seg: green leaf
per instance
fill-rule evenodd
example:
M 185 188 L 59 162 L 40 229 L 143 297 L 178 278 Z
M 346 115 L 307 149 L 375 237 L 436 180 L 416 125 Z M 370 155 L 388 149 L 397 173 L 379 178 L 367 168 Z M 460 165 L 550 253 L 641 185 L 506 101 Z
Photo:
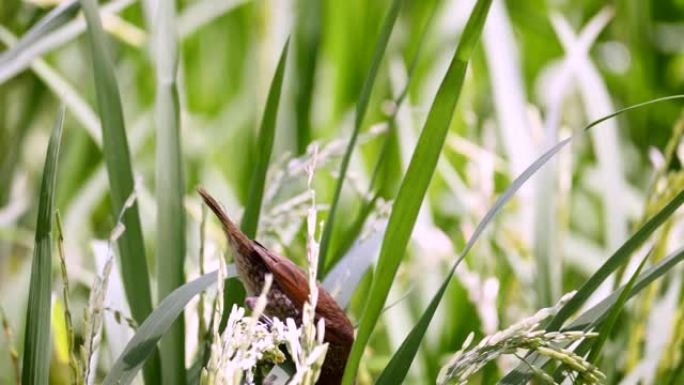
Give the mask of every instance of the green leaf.
M 648 253 L 642 260 L 638 267 L 626 285 L 620 292 L 620 294 L 615 302 L 610 308 L 607 315 L 607 319 L 601 323 L 601 328 L 597 331 L 598 335 L 594 340 L 589 354 L 586 359 L 590 363 L 598 366 L 598 361 L 601 350 L 605 342 L 610 335 L 613 328 L 619 316 L 640 273 L 649 257 L 653 253 Z
M 585 282 L 578 292 L 559 312 L 551 321 L 545 329 L 550 331 L 559 329 L 572 314 L 577 311 L 602 282 L 613 272 L 627 261 L 630 255 L 664 222 L 669 218 L 672 214 L 684 201 L 684 190 L 678 194 L 631 237 Z M 604 121 L 628 111 L 645 107 L 654 104 L 684 98 L 684 95 L 674 95 L 651 100 L 624 108 L 591 123 L 580 132 L 563 141 L 570 140 Z M 525 383 L 531 376 L 528 364 L 521 364 L 515 369 L 508 373 L 499 383 L 508 385 Z M 530 365 L 537 365 L 538 360 L 534 357 L 526 359 Z
M 582 286 L 569 302 L 565 304 L 552 320 L 547 328 L 548 331 L 558 330 L 562 325 L 573 313 L 577 311 L 605 279 L 620 266 L 628 261 L 630 255 L 658 228 L 684 203 L 684 191 L 680 191 L 675 197 L 647 222 L 616 251 Z
M 392 379 L 396 380 L 396 372 L 405 376 L 418 349 L 418 345 L 422 339 L 453 274 L 457 267 L 474 245 L 487 226 L 498 212 L 527 181 L 533 175 L 565 146 L 572 141 L 597 125 L 611 118 L 631 110 L 641 108 L 653 104 L 671 100 L 684 98 L 684 95 L 675 95 L 652 100 L 624 108 L 594 121 L 572 135 L 553 146 L 532 163 L 521 175 L 517 177 L 492 206 L 477 226 L 461 253 L 459 257 L 447 275 L 444 281 L 419 320 L 402 344 L 384 371 L 390 372 L 383 381 Z M 517 370 L 528 370 L 522 364 Z
M 80 0 L 88 27 L 88 38 L 93 65 L 97 102 L 103 133 L 103 147 L 105 163 L 109 180 L 113 217 L 119 216 L 128 197 L 134 192 L 134 181 L 119 91 L 114 72 L 114 68 L 107 49 L 107 41 L 101 25 L 100 16 L 94 0 Z M 118 240 L 119 253 L 121 260 L 121 272 L 126 294 L 133 318 L 140 324 L 152 310 L 152 301 L 145 250 L 137 204 L 135 203 L 123 213 L 122 222 L 126 230 Z M 147 385 L 159 383 L 160 378 L 158 357 L 156 355 L 145 370 L 145 381 Z
M 273 147 L 278 109 L 287 58 L 289 43 L 289 37 L 283 48 L 269 91 L 260 129 L 257 147 L 257 158 L 251 178 L 248 200 L 242 220 L 241 225 L 241 230 L 250 238 L 255 238 L 257 230 L 268 168 Z
M 297 155 L 303 155 L 311 140 L 311 110 L 314 85 L 322 28 L 322 2 L 318 0 L 296 0 L 296 4 L 294 40 L 295 71 L 297 80 L 295 86 L 295 112 L 297 139 Z
M 684 248 L 680 248 L 661 260 L 656 264 L 638 277 L 629 293 L 628 299 L 634 296 L 654 281 L 668 272 L 684 259 Z M 562 330 L 585 330 L 593 324 L 601 322 L 618 299 L 619 294 L 621 294 L 625 286 L 616 290 L 603 300 L 583 313 L 566 327 Z
M 216 282 L 219 273 L 215 271 L 204 275 L 178 288 L 168 295 L 140 326 L 135 334 L 125 348 L 123 353 L 119 356 L 104 380 L 103 385 L 127 385 L 133 380 L 143 364 L 153 352 L 157 343 L 164 335 L 171 325 L 179 316 L 192 298 L 209 287 Z
M 563 331 L 576 330 L 588 330 L 594 325 L 600 324 L 608 315 L 610 311 L 623 293 L 626 286 L 622 286 L 616 290 L 600 302 L 584 312 L 566 327 L 562 329 Z M 627 299 L 628 300 L 636 295 L 653 282 L 658 279 L 671 270 L 679 263 L 684 261 L 684 247 L 682 247 L 661 260 L 655 265 L 640 275 L 629 292 Z M 528 364 L 522 364 L 505 376 L 499 383 L 508 385 L 515 384 L 524 384 L 531 376 Z M 545 357 L 534 354 L 526 359 L 529 364 L 541 367 L 545 365 L 549 360 Z
M 373 280 L 354 344 L 345 371 L 343 384 L 349 385 L 352 383 L 365 348 L 381 313 L 394 278 L 403 257 L 421 205 L 438 161 L 463 84 L 469 58 L 475 44 L 479 39 L 492 0 L 480 0 L 473 9 L 451 63 L 436 95 L 404 178 L 402 182 L 390 216 Z M 406 370 L 397 369 L 391 378 L 384 377 L 392 383 L 401 383 L 411 361 L 406 364 Z M 417 344 L 406 347 L 409 350 L 417 349 Z
M 437 293 L 433 298 L 419 321 L 411 331 L 380 375 L 375 384 L 391 384 L 402 383 L 407 373 L 421 343 L 424 335 L 441 300 L 447 288 L 451 277 L 456 269 L 452 269 L 449 274 L 448 279 L 443 282 Z
M 16 60 L 21 56 L 27 48 L 43 37 L 48 35 L 56 29 L 64 25 L 76 15 L 80 7 L 78 0 L 70 0 L 60 4 L 51 11 L 32 26 L 30 30 L 24 34 L 19 42 L 10 49 L 0 54 L 0 68 L 4 68 L 9 65 L 11 61 Z
M 185 189 L 180 138 L 180 112 L 178 92 L 176 83 L 178 58 L 175 22 L 175 3 L 171 1 L 160 1 L 156 9 L 154 39 L 154 55 L 156 59 L 157 82 L 156 97 L 156 129 L 157 135 L 156 174 L 157 226 L 157 269 L 158 297 L 162 299 L 185 282 L 184 273 L 184 262 L 186 250 L 185 227 L 185 213 L 183 199 Z M 183 317 L 179 317 L 160 344 L 160 353 L 162 368 L 161 384 L 178 385 L 185 384 L 185 326 Z
M 64 107 L 61 107 L 56 120 L 48 146 L 41 187 L 35 236 L 35 246 L 32 264 L 25 331 L 23 362 L 22 383 L 26 385 L 38 385 L 47 384 L 50 364 L 51 343 L 50 330 L 52 271 L 52 239 L 51 235 L 53 210 L 59 151 L 64 117 Z
M 355 123 L 352 135 L 347 146 L 341 164 L 339 174 L 328 217 L 325 222 L 321 238 L 319 255 L 318 274 L 319 278 L 324 278 L 324 274 L 326 265 L 326 258 L 331 240 L 336 213 L 350 160 L 363 122 L 380 64 L 385 51 L 392 31 L 397 19 L 401 5 L 403 0 L 393 0 L 391 7 L 384 20 L 382 28 L 376 44 L 370 68 L 363 85 L 356 107 L 356 112 Z
M 342 258 L 346 255 L 360 235 L 366 220 L 375 208 L 376 201 L 381 197 L 383 184 L 387 184 L 387 180 L 378 182 L 381 177 L 386 178 L 390 175 L 387 170 L 391 163 L 386 160 L 391 156 L 391 148 L 397 136 L 397 131 L 396 118 L 400 108 L 407 95 L 418 64 L 424 41 L 436 13 L 437 7 L 433 6 L 431 12 L 418 40 L 418 46 L 409 67 L 406 82 L 403 89 L 399 93 L 394 102 L 394 110 L 387 120 L 388 129 L 385 135 L 384 140 L 370 179 L 367 196 L 373 196 L 370 200 L 363 202 L 358 214 L 351 226 L 341 237 L 339 244 L 331 258 L 329 258 L 323 276 L 327 276 L 332 269 L 342 262 Z M 401 169 L 401 166 L 396 164 L 392 166 Z M 381 184 L 375 192 L 377 183 Z
M 445 279 L 418 322 L 411 331 L 391 360 L 383 372 L 400 373 L 404 376 L 407 372 L 440 301 L 457 267 L 472 248 L 483 232 L 486 227 L 500 210 L 536 171 L 537 171 L 562 148 L 572 140 L 574 136 L 561 141 L 541 156 L 518 177 L 512 183 L 506 191 L 501 195 L 479 223 L 471 237 L 466 244 L 459 257 L 450 270 Z M 394 373 L 391 377 L 386 377 L 385 381 L 394 377 Z
M 19 40 L 20 47 L 13 47 L 0 61 L 0 85 L 4 83 L 34 64 L 42 56 L 78 38 L 86 29 L 86 23 L 81 17 L 71 17 L 76 14 L 80 7 L 79 0 L 69 0 L 57 8 L 42 19 L 26 34 Z M 113 0 L 101 6 L 100 12 L 104 14 L 115 14 L 120 12 L 125 8 L 136 2 L 136 0 Z

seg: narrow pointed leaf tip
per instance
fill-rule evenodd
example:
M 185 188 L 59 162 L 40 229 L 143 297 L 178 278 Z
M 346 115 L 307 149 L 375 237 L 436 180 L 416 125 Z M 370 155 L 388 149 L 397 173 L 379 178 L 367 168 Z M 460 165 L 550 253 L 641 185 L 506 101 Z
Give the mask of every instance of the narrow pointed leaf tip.
M 43 171 L 35 235 L 35 242 L 30 281 L 25 331 L 23 360 L 22 383 L 28 385 L 40 385 L 48 383 L 51 348 L 50 325 L 51 307 L 52 239 L 51 235 L 53 210 L 58 161 L 64 115 L 64 106 L 59 111 L 49 142 Z
M 106 37 L 95 0 L 80 0 L 81 5 L 86 21 L 97 103 L 102 129 L 104 161 L 109 182 L 112 214 L 116 219 L 123 211 L 121 221 L 126 230 L 117 240 L 121 267 L 122 281 L 133 319 L 141 324 L 151 312 L 153 307 L 146 253 L 137 202 L 123 212 L 127 200 L 134 192 L 134 179 L 120 93 Z M 161 379 L 158 353 L 146 367 L 144 374 L 146 385 L 160 384 Z
M 470 53 L 478 40 L 492 0 L 479 0 L 474 7 L 448 69 L 436 94 L 404 178 L 402 182 L 390 216 L 373 280 L 356 338 L 344 375 L 343 384 L 349 385 L 353 383 L 362 355 L 381 314 L 393 281 L 404 255 L 423 200 L 435 170 L 463 86 Z M 390 383 L 401 383 L 406 373 L 421 340 L 422 335 L 414 340 L 413 344 L 405 349 L 409 353 L 401 366 L 391 370 L 395 372 L 390 378 L 386 377 Z M 423 324 L 426 328 L 429 320 Z M 438 302 L 433 300 L 435 307 Z
M 362 125 L 379 68 L 381 62 L 388 44 L 389 39 L 397 19 L 403 0 L 394 0 L 389 11 L 384 20 L 375 48 L 371 64 L 363 85 L 356 108 L 356 115 L 354 128 L 352 134 L 345 151 L 341 164 L 336 186 L 330 208 L 327 220 L 325 222 L 320 244 L 320 250 L 318 266 L 318 275 L 322 280 L 327 264 L 327 257 L 334 227 L 336 214 L 351 157 Z
M 168 295 L 140 326 L 122 354 L 118 358 L 105 378 L 103 385 L 128 385 L 135 377 L 144 363 L 154 351 L 157 343 L 164 335 L 171 325 L 181 314 L 191 299 L 216 282 L 219 272 L 214 271 L 181 286 Z
M 257 145 L 257 161 L 253 170 L 250 185 L 249 196 L 241 224 L 241 230 L 250 238 L 255 238 L 257 231 L 267 174 L 274 143 L 276 132 L 276 126 L 279 104 L 287 59 L 290 39 L 288 38 L 281 52 L 280 57 L 269 91 L 259 134 Z

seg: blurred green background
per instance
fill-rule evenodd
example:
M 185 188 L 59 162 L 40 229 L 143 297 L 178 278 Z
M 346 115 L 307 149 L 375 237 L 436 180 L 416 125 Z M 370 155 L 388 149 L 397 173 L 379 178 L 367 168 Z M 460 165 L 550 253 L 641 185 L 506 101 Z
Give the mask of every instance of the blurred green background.
M 387 303 L 403 299 L 384 313 L 384 324 L 375 331 L 357 383 L 368 384 L 379 373 L 422 312 L 451 263 L 495 197 L 549 145 L 589 122 L 617 109 L 654 98 L 684 92 L 684 0 L 494 1 L 481 41 L 476 50 L 439 165 L 413 233 L 411 247 Z M 199 201 L 193 189 L 205 184 L 238 218 L 248 198 L 250 173 L 260 149 L 256 145 L 257 131 L 279 53 L 289 35 L 291 43 L 259 236 L 267 244 L 301 263 L 305 246 L 299 210 L 282 211 L 304 188 L 304 176 L 293 171 L 315 141 L 325 150 L 315 185 L 323 219 L 333 194 L 339 162 L 353 125 L 354 111 L 389 1 L 245 0 L 178 0 L 178 26 L 181 43 L 179 73 L 183 162 L 185 174 L 188 242 L 185 276 L 197 276 Z M 654 190 L 661 191 L 678 182 L 684 150 L 675 129 L 682 105 L 676 101 L 628 113 L 601 126 L 560 154 L 550 169 L 531 181 L 500 215 L 457 273 L 406 383 L 432 383 L 448 354 L 459 349 L 468 333 L 491 334 L 578 287 L 626 239 L 648 210 L 656 169 L 667 175 Z M 55 203 L 64 218 L 66 251 L 77 326 L 97 267 L 92 241 L 106 239 L 114 224 L 110 212 L 89 50 L 82 30 L 61 42 L 56 32 L 46 44 L 44 54 L 30 66 L 0 73 L 0 304 L 6 311 L 17 351 L 21 350 L 40 179 L 49 133 L 59 104 L 65 101 L 67 108 Z M 405 1 L 381 67 L 345 187 L 339 221 L 333 236 L 333 249 L 342 249 L 379 155 L 383 155 L 381 179 L 377 182 L 382 202 L 366 224 L 367 235 L 382 230 L 389 203 L 394 197 L 440 80 L 445 71 L 473 2 L 461 0 Z M 111 0 L 103 17 L 121 91 L 134 171 L 139 180 L 141 217 L 149 251 L 154 251 L 155 138 L 154 133 L 155 74 L 149 47 L 153 1 Z M 663 367 L 663 347 L 682 344 L 670 325 L 684 311 L 680 268 L 675 274 L 635 306 L 603 358 L 611 384 L 637 377 L 650 384 L 658 383 L 654 374 Z M 58 2 L 50 0 L 0 0 L 0 47 L 5 50 Z M 54 317 L 52 384 L 67 384 L 68 367 L 59 339 L 59 317 Z M 9 341 L 0 336 L 0 383 L 12 383 Z M 484 371 L 475 381 L 491 383 L 516 362 L 504 360 Z M 680 216 L 674 216 L 663 247 L 670 249 L 684 234 Z M 388 132 L 387 123 L 397 107 L 394 101 L 406 86 L 409 94 L 396 113 L 396 123 Z M 359 317 L 366 278 L 351 303 L 351 316 Z M 54 302 L 60 302 L 59 265 L 55 264 Z M 649 318 L 649 309 L 665 309 L 661 321 Z M 112 359 L 105 352 L 100 366 L 104 372 Z M 675 148 L 671 162 L 665 154 L 668 143 Z M 412 61 L 418 54 L 416 67 L 407 86 Z M 154 252 L 147 252 L 149 266 L 155 266 Z M 385 135 L 391 135 L 386 153 L 382 151 Z M 187 312 L 188 329 L 196 317 Z M 608 284 L 597 298 L 610 292 Z

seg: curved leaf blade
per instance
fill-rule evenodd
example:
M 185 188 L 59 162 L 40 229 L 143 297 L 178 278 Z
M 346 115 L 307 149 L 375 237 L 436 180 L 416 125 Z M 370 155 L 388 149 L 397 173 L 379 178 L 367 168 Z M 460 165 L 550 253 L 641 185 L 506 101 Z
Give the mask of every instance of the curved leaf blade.
M 601 327 L 598 331 L 598 335 L 591 345 L 591 350 L 586 359 L 589 362 L 597 366 L 601 351 L 624 306 L 628 298 L 632 288 L 640 274 L 640 273 L 651 254 L 650 252 L 646 257 L 643 258 L 638 267 L 623 289 L 620 292 L 620 294 L 614 304 L 611 306 L 607 315 L 607 319 L 602 323 Z
M 391 176 L 388 172 L 391 162 L 386 161 L 390 155 L 393 143 L 397 139 L 397 125 L 396 121 L 398 113 L 407 95 L 419 63 L 424 44 L 425 38 L 429 31 L 437 11 L 437 4 L 434 4 L 418 40 L 418 45 L 408 70 L 405 85 L 395 98 L 393 111 L 386 121 L 388 127 L 380 152 L 377 157 L 369 182 L 367 194 L 373 198 L 364 202 L 350 228 L 342 234 L 338 247 L 334 251 L 324 267 L 323 276 L 327 278 L 350 253 L 349 252 L 359 237 L 366 220 L 376 207 L 376 202 L 382 195 L 382 191 L 388 183 L 387 178 Z M 366 270 L 367 266 L 361 269 L 353 268 L 358 272 Z M 367 256 L 366 260 L 370 260 L 373 256 Z M 402 168 L 396 164 L 391 167 Z M 351 292 L 355 288 L 349 288 Z
M 312 110 L 315 80 L 322 37 L 323 3 L 318 0 L 302 0 L 296 2 L 295 23 L 293 37 L 295 41 L 294 48 L 296 82 L 294 95 L 295 103 L 296 141 L 296 150 L 298 155 L 303 155 L 312 138 L 311 111 Z
M 684 203 L 684 191 L 680 191 L 675 197 L 647 222 L 626 242 L 587 280 L 573 297 L 556 315 L 552 320 L 547 329 L 551 331 L 560 329 L 562 325 L 573 313 L 577 311 L 602 282 L 619 267 L 628 261 L 629 256 L 658 228 Z
M 42 179 L 35 236 L 35 246 L 31 272 L 25 331 L 23 360 L 22 383 L 28 385 L 38 385 L 48 383 L 51 349 L 47 348 L 51 345 L 50 332 L 51 300 L 52 244 L 51 229 L 59 151 L 64 117 L 64 107 L 61 107 L 59 112 L 49 141 Z
M 647 270 L 638 277 L 629 293 L 628 299 L 634 296 L 650 284 L 668 272 L 678 264 L 684 260 L 684 246 L 661 260 L 655 265 Z M 585 329 L 591 325 L 599 323 L 607 316 L 608 312 L 618 299 L 619 294 L 623 291 L 626 286 L 622 286 L 616 290 L 603 300 L 583 313 L 566 327 L 562 330 L 576 330 Z
M 60 4 L 41 19 L 26 33 L 22 37 L 19 42 L 10 49 L 0 54 L 0 67 L 6 66 L 9 62 L 17 60 L 23 55 L 25 50 L 39 39 L 65 24 L 76 15 L 80 7 L 78 0 L 70 0 Z
M 157 343 L 164 335 L 171 325 L 179 316 L 192 298 L 215 283 L 218 277 L 218 270 L 206 274 L 178 288 L 168 295 L 140 326 L 136 333 L 126 347 L 123 353 L 119 356 L 104 380 L 103 385 L 126 385 L 131 383 L 143 364 L 153 352 Z
M 175 3 L 171 1 L 162 1 L 157 3 L 154 36 L 154 54 L 156 61 L 156 130 L 157 134 L 156 169 L 157 237 L 156 247 L 157 257 L 157 293 L 159 298 L 163 298 L 184 283 L 184 261 L 186 252 L 184 196 L 185 189 L 180 136 L 180 107 L 176 80 L 177 72 L 178 54 L 175 21 Z M 184 385 L 186 376 L 185 363 L 185 324 L 182 316 L 171 327 L 168 333 L 160 342 L 160 355 L 162 367 L 161 383 L 172 385 Z
M 326 259 L 332 235 L 336 213 L 350 161 L 366 112 L 375 80 L 390 37 L 398 16 L 401 5 L 403 0 L 393 0 L 391 7 L 384 20 L 378 40 L 375 47 L 370 69 L 365 79 L 359 99 L 356 106 L 356 112 L 355 123 L 353 131 L 342 160 L 335 190 L 327 219 L 326 219 L 321 237 L 318 270 L 318 276 L 324 279 L 325 268 L 327 264 Z
M 596 305 L 582 313 L 579 317 L 562 330 L 564 331 L 573 330 L 585 330 L 593 325 L 597 325 L 603 322 L 606 318 L 626 286 L 622 286 L 616 290 Z M 671 270 L 678 264 L 684 260 L 684 247 L 682 247 L 661 260 L 655 265 L 640 275 L 629 292 L 627 299 L 628 300 L 640 292 L 650 284 L 664 275 Z M 529 366 L 525 364 L 519 366 L 507 374 L 499 383 L 508 385 L 517 384 L 524 384 L 531 376 L 528 370 Z M 542 367 L 549 361 L 548 358 L 534 354 L 526 359 L 530 365 L 534 365 L 538 367 Z
M 628 111 L 671 100 L 684 98 L 684 95 L 674 95 L 649 101 L 624 108 L 594 121 L 589 124 L 569 137 L 559 142 L 544 153 L 519 175 L 496 201 L 477 226 L 461 253 L 459 257 L 449 272 L 444 281 L 417 323 L 392 358 L 380 377 L 384 381 L 379 383 L 394 383 L 388 380 L 396 381 L 398 377 L 394 376 L 404 373 L 401 379 L 405 376 L 416 353 L 420 342 L 426 331 L 449 282 L 458 266 L 472 248 L 486 227 L 500 210 L 527 181 L 533 175 L 566 145 L 592 128 L 605 121 Z M 520 365 L 515 372 L 528 370 L 527 366 Z M 651 231 L 656 230 L 652 227 Z M 665 217 L 660 219 L 664 221 Z M 388 372 L 387 376 L 384 372 Z
M 112 211 L 114 218 L 121 212 L 127 199 L 134 192 L 134 182 L 119 90 L 114 72 L 114 68 L 107 49 L 107 40 L 101 22 L 97 6 L 94 0 L 80 0 L 87 24 L 87 32 L 93 67 L 97 102 L 103 133 L 103 147 L 105 163 L 109 180 Z M 152 310 L 152 299 L 143 238 L 137 202 L 126 209 L 121 219 L 126 230 L 118 239 L 119 254 L 121 259 L 121 270 L 124 287 L 133 318 L 139 323 L 143 322 Z M 145 369 L 145 380 L 147 385 L 159 383 L 160 379 L 158 354 Z
M 273 79 L 271 83 L 259 133 L 257 152 L 257 160 L 253 170 L 250 185 L 249 196 L 241 224 L 241 230 L 250 238 L 255 238 L 257 230 L 268 168 L 273 148 L 277 116 L 288 52 L 290 40 L 289 37 L 282 50 Z
M 492 0 L 478 0 L 467 23 L 453 58 L 438 90 L 401 185 L 391 213 L 370 291 L 355 340 L 345 370 L 343 384 L 348 385 L 352 383 L 364 350 L 380 316 L 396 273 L 403 257 L 420 208 L 438 161 L 460 94 L 464 81 L 468 62 L 474 46 L 479 39 Z M 400 383 L 405 375 L 405 371 L 399 369 L 392 383 Z M 417 350 L 417 345 L 408 348 Z
M 81 0 L 88 27 L 88 33 L 93 64 L 98 109 L 102 122 L 104 153 L 111 189 L 112 211 L 115 216 L 121 212 L 124 204 L 133 191 L 134 184 L 129 149 L 119 91 L 115 77 L 99 15 L 93 0 Z M 137 204 L 126 210 L 122 221 L 127 228 L 118 241 L 122 262 L 123 278 L 133 317 L 139 322 L 143 321 L 152 308 L 147 266 Z

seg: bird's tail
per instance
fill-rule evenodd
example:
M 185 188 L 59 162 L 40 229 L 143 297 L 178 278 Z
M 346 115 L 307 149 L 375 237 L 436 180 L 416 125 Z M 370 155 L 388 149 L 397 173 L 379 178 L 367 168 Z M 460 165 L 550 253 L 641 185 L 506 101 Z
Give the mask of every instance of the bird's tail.
M 220 221 L 233 247 L 237 248 L 237 252 L 241 254 L 251 252 L 253 247 L 248 237 L 241 231 L 237 227 L 228 216 L 219 202 L 202 187 L 198 187 L 197 191 L 200 195 L 206 204 L 212 211 Z

